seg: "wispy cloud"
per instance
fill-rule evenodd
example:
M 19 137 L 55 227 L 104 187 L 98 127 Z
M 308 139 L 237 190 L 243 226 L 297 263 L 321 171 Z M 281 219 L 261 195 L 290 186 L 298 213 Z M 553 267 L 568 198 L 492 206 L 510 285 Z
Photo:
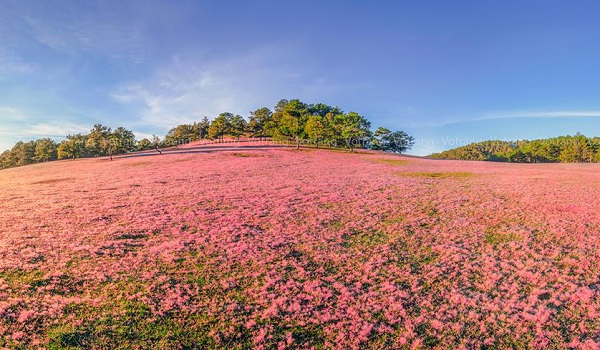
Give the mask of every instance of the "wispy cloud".
M 15 53 L 4 48 L 0 47 L 0 80 L 10 78 L 15 76 L 33 73 L 37 69 L 35 64 L 26 62 L 22 59 Z
M 56 139 L 64 138 L 67 134 L 82 133 L 88 132 L 91 127 L 78 122 L 74 122 L 71 118 L 58 116 L 50 118 L 46 115 L 41 116 L 36 113 L 32 113 L 20 108 L 5 106 L 0 106 L 0 136 L 0 151 L 11 148 L 16 142 L 48 137 Z
M 22 122 L 26 121 L 30 119 L 30 115 L 23 111 L 17 108 L 12 107 L 0 106 L 0 119 L 4 121 L 13 122 Z
M 63 137 L 69 134 L 81 133 L 85 133 L 89 131 L 91 127 L 89 125 L 85 125 L 77 123 L 67 122 L 43 122 L 41 123 L 37 123 L 24 128 L 22 135 L 40 137 Z
M 412 126 L 419 127 L 441 127 L 451 125 L 487 121 L 517 119 L 557 119 L 580 118 L 600 118 L 600 110 L 559 110 L 555 111 L 515 111 L 501 112 L 487 113 L 478 116 L 459 118 L 455 118 L 437 121 L 425 121 L 417 122 Z
M 91 11 L 73 13 L 68 9 L 62 9 L 66 12 L 51 17 L 47 15 L 43 21 L 33 16 L 23 17 L 32 37 L 42 44 L 47 46 L 56 51 L 73 55 L 82 52 L 92 53 L 116 59 L 125 58 L 137 64 L 145 59 L 145 45 L 144 26 L 138 22 L 127 22 L 117 21 L 108 14 Z
M 562 110 L 560 111 L 527 111 L 500 113 L 489 114 L 476 118 L 472 119 L 472 121 L 486 120 L 505 119 L 530 118 L 596 118 L 600 117 L 600 110 Z
M 250 110 L 269 104 L 275 104 L 279 98 L 297 97 L 301 98 L 322 97 L 331 94 L 336 88 L 325 79 L 311 76 L 308 71 L 285 63 L 292 59 L 293 53 L 273 47 L 258 49 L 235 58 L 220 61 L 197 63 L 178 58 L 174 58 L 171 64 L 157 72 L 149 79 L 122 85 L 112 95 L 113 99 L 124 104 L 137 105 L 139 114 L 138 124 L 162 127 L 171 127 L 181 123 L 193 121 L 205 116 L 213 117 L 225 111 L 246 115 Z

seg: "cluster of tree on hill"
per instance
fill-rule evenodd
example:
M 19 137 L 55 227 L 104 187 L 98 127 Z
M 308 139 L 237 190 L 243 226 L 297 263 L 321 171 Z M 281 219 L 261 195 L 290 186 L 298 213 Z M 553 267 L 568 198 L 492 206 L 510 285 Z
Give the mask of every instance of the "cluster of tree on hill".
M 537 163 L 560 162 L 566 163 L 585 162 L 600 162 L 600 137 L 589 138 L 579 133 L 573 136 L 563 136 L 554 138 L 534 140 L 506 141 L 486 141 L 467 145 L 439 153 L 433 154 L 429 157 L 440 159 L 476 160 L 527 163 Z
M 239 138 L 243 136 L 262 139 L 271 139 L 295 143 L 296 147 L 309 142 L 318 147 L 323 146 L 349 148 L 368 148 L 390 152 L 400 153 L 410 149 L 414 143 L 414 138 L 402 131 L 393 131 L 380 127 L 374 133 L 370 130 L 371 124 L 366 118 L 354 112 L 346 113 L 339 108 L 320 103 L 316 104 L 307 104 L 296 99 L 292 100 L 279 100 L 273 111 L 265 106 L 249 113 L 249 119 L 225 111 L 211 121 L 207 116 L 197 123 L 179 125 L 171 129 L 162 140 L 157 135 L 149 139 L 136 140 L 134 133 L 122 127 L 112 128 L 99 124 L 94 125 L 88 134 L 81 134 L 68 135 L 60 142 L 47 138 L 26 142 L 18 141 L 13 148 L 0 154 L 0 169 L 66 158 L 74 159 L 84 157 L 110 156 L 143 150 L 156 149 L 159 153 L 161 148 L 170 147 L 204 139 L 222 142 L 227 137 Z
M 335 147 L 346 147 L 352 149 L 358 147 L 367 147 L 379 150 L 401 153 L 411 148 L 414 143 L 414 139 L 403 131 L 393 131 L 380 127 L 375 132 L 371 132 L 371 123 L 363 116 L 355 112 L 346 113 L 339 108 L 320 103 L 316 104 L 307 104 L 296 99 L 292 100 L 279 100 L 273 111 L 266 107 L 259 108 L 251 112 L 248 119 L 228 112 L 222 113 L 212 121 L 205 117 L 202 121 L 197 123 L 180 125 L 170 130 L 163 142 L 164 145 L 176 145 L 187 140 L 194 141 L 201 139 L 223 140 L 227 136 L 237 138 L 243 135 L 260 139 L 269 138 L 293 142 L 298 147 L 303 143 L 309 142 L 318 147 L 324 145 Z
M 11 149 L 0 154 L 0 168 L 7 168 L 35 163 L 67 158 L 73 158 L 103 156 L 112 156 L 118 154 L 122 154 L 136 150 L 137 146 L 134 133 L 122 127 L 114 129 L 99 124 L 95 124 L 88 134 L 67 135 L 63 141 L 57 142 L 50 138 L 45 138 L 27 142 L 19 141 Z

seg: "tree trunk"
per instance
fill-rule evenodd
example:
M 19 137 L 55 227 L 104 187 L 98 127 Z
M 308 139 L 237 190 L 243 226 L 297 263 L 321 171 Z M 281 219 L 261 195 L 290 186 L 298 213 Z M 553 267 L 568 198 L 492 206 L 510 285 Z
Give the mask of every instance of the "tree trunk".
M 296 141 L 296 149 L 299 149 L 300 147 L 300 140 L 297 136 Z

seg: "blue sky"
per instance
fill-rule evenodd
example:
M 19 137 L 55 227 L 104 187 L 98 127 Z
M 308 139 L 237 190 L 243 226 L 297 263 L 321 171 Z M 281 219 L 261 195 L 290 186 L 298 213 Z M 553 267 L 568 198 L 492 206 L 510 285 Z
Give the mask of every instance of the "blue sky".
M 139 138 L 153 134 L 164 135 L 170 127 L 227 111 L 247 116 L 249 111 L 263 106 L 272 107 L 281 98 L 298 98 L 309 103 L 322 102 L 362 113 L 376 125 L 407 131 L 418 139 L 412 153 L 423 155 L 473 141 L 489 139 L 530 139 L 581 132 L 591 136 L 600 134 L 600 3 L 593 1 L 513 0 L 441 1 L 151 1 L 22 1 L 4 0 L 0 14 L 0 149 L 10 148 L 16 140 L 44 137 L 61 137 L 69 133 L 86 132 L 94 123 L 129 127 Z

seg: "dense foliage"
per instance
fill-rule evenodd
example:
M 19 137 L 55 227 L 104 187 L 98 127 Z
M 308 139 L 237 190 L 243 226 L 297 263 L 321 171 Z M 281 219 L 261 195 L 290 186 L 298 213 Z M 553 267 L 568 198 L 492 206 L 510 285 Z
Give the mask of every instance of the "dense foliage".
M 60 159 L 105 156 L 110 156 L 131 152 L 155 149 L 160 152 L 160 148 L 177 146 L 200 140 L 215 140 L 222 142 L 227 137 L 238 139 L 242 136 L 264 139 L 269 138 L 277 141 L 292 142 L 298 147 L 302 144 L 312 144 L 318 147 L 325 145 L 332 147 L 350 148 L 371 148 L 389 152 L 400 153 L 410 149 L 414 142 L 413 138 L 401 131 L 394 132 L 381 127 L 374 133 L 370 132 L 371 123 L 363 116 L 355 112 L 346 113 L 339 108 L 320 103 L 316 104 L 307 104 L 297 99 L 289 100 L 281 99 L 272 111 L 266 107 L 262 107 L 250 113 L 248 120 L 241 116 L 226 112 L 222 113 L 211 121 L 207 116 L 199 122 L 179 125 L 171 129 L 162 140 L 156 134 L 150 139 L 145 138 L 137 142 L 133 132 L 122 127 L 114 129 L 97 123 L 88 134 L 67 135 L 60 143 L 48 138 L 26 142 L 19 142 L 10 150 L 6 151 L 0 155 L 0 169 Z
M 527 163 L 535 163 L 558 162 L 568 163 L 583 162 L 600 162 L 600 138 L 596 137 L 590 138 L 580 134 L 573 136 L 563 136 L 554 138 L 534 140 L 532 141 L 525 140 L 517 141 L 487 141 L 471 144 L 431 155 L 430 158 L 465 160 L 480 160 Z

